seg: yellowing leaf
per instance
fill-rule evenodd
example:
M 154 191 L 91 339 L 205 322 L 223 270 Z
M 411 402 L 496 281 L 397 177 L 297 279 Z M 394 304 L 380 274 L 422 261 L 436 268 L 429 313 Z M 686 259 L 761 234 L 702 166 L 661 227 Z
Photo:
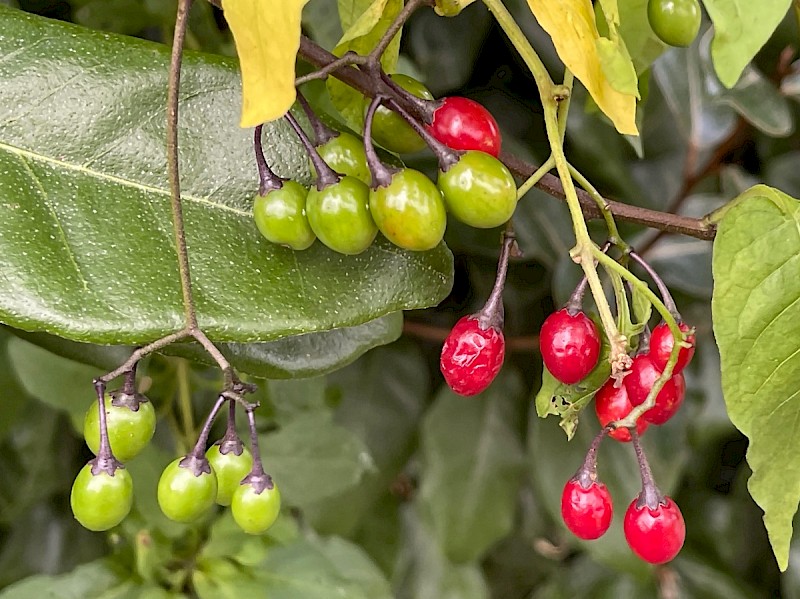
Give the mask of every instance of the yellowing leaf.
M 241 127 L 251 127 L 282 117 L 295 101 L 296 91 L 294 85 L 296 56 L 299 46 L 301 30 L 301 12 L 307 0 L 223 0 L 224 14 L 233 34 L 241 67 L 242 79 L 242 104 Z
M 590 0 L 528 0 L 528 5 L 539 23 L 552 38 L 559 56 L 564 63 L 585 86 L 598 106 L 610 119 L 621 134 L 639 135 L 635 122 L 636 100 L 635 94 L 619 92 L 606 75 L 598 48 L 600 37 L 595 21 L 594 9 Z M 624 78 L 614 83 L 625 89 L 631 88 Z M 615 73 L 622 72 L 616 63 L 611 70 Z M 617 53 L 614 61 L 618 62 L 622 56 Z
M 441 16 L 445 16 L 450 17 L 458 15 L 465 7 L 473 3 L 476 0 L 435 0 L 434 11 Z
M 388 0 L 375 0 L 345 32 L 337 45 L 343 44 L 356 38 L 364 36 L 372 31 L 381 18 Z

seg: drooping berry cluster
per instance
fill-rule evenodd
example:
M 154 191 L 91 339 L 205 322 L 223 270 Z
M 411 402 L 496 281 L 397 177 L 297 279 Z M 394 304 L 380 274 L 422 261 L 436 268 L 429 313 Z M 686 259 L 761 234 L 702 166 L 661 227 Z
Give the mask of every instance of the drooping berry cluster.
M 255 152 L 261 186 L 254 202 L 254 216 L 258 229 L 267 240 L 297 250 L 307 249 L 318 238 L 324 245 L 340 253 L 354 255 L 367 250 L 379 232 L 398 247 L 421 252 L 436 247 L 443 238 L 448 212 L 461 221 L 478 228 L 501 226 L 511 218 L 517 203 L 516 184 L 510 172 L 496 157 L 500 150 L 500 136 L 497 124 L 485 108 L 466 98 L 449 98 L 437 103 L 422 83 L 403 75 L 385 76 L 387 84 L 404 96 L 424 104 L 431 116 L 431 124 L 420 123 L 392 100 L 381 96 L 365 103 L 364 142 L 350 134 L 333 131 L 319 120 L 300 93 L 298 98 L 310 121 L 315 139 L 313 143 L 289 112 L 286 116 L 308 153 L 316 181 L 309 191 L 295 182 L 282 179 L 269 169 L 261 147 L 261 127 L 256 127 Z M 381 162 L 373 146 L 373 140 L 390 151 L 402 153 L 419 151 L 428 145 L 439 158 L 440 172 L 436 183 L 414 169 L 388 167 Z
M 164 514 L 170 519 L 181 522 L 191 522 L 203 515 L 216 503 L 225 506 L 230 505 L 234 519 L 245 532 L 252 534 L 264 533 L 275 521 L 280 511 L 280 492 L 261 464 L 252 404 L 247 406 L 252 452 L 245 448 L 235 431 L 235 402 L 221 395 L 208 417 L 193 450 L 183 457 L 175 460 L 165 468 L 159 480 L 157 492 L 158 502 Z M 74 481 L 71 493 L 71 505 L 74 516 L 87 529 L 95 531 L 107 530 L 119 524 L 129 514 L 133 499 L 133 480 L 121 461 L 131 460 L 144 449 L 154 434 L 156 423 L 155 413 L 148 399 L 135 391 L 135 370 L 130 370 L 123 389 L 106 394 L 104 383 L 96 382 L 97 400 L 90 407 L 85 417 L 84 434 L 88 446 L 97 456 L 82 469 Z M 222 438 L 205 451 L 211 425 L 226 400 L 229 404 L 227 431 Z
M 661 494 L 653 480 L 649 465 L 638 439 L 638 435 L 634 434 L 633 439 L 642 481 L 642 490 L 627 507 L 623 522 L 624 535 L 632 551 L 643 560 L 653 564 L 661 564 L 672 560 L 678 554 L 684 543 L 686 532 L 684 519 L 678 507 L 670 497 Z M 608 429 L 604 429 L 593 441 L 583 464 L 572 478 L 568 480 L 562 493 L 561 504 L 562 519 L 569 530 L 578 537 L 585 540 L 593 540 L 602 536 L 609 529 L 613 515 L 613 502 L 607 486 L 597 479 L 597 449 Z

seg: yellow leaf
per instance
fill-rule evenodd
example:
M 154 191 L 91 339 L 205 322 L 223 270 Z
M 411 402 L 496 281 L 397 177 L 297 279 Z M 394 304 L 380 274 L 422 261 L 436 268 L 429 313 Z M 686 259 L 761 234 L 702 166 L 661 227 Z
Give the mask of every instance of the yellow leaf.
M 605 73 L 598 49 L 602 44 L 597 44 L 600 37 L 595 21 L 595 16 L 591 0 L 527 0 L 530 8 L 539 23 L 552 38 L 559 56 L 572 73 L 583 83 L 600 109 L 608 116 L 620 133 L 638 135 L 638 131 L 635 122 L 636 98 L 633 94 L 619 92 L 611 83 Z M 615 70 L 619 71 L 619 65 L 615 65 Z
M 434 11 L 441 16 L 445 16 L 450 17 L 458 15 L 465 7 L 473 3 L 476 0 L 435 0 Z
M 373 30 L 383 15 L 388 0 L 375 0 L 347 30 L 339 41 L 337 46 L 366 35 Z
M 241 127 L 251 127 L 280 118 L 287 112 L 296 99 L 295 81 L 295 64 L 301 33 L 301 12 L 307 0 L 223 0 L 224 14 L 233 34 L 241 67 L 242 79 L 242 104 Z

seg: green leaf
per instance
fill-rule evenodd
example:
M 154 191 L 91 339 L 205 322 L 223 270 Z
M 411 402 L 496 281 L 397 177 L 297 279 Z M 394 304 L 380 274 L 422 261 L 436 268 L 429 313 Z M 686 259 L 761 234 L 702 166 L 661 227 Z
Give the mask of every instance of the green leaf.
M 110 595 L 105 594 L 123 584 L 123 578 L 113 570 L 109 561 L 105 560 L 99 560 L 79 566 L 69 573 L 56 576 L 40 575 L 31 577 L 0 591 L 0 599 L 94 599 Z
M 759 184 L 737 198 L 724 213 L 714 242 L 713 269 L 715 284 L 712 302 L 714 332 L 720 349 L 723 392 L 731 420 L 750 440 L 747 459 L 753 473 L 749 483 L 750 495 L 764 511 L 764 520 L 780 570 L 787 570 L 793 519 L 800 499 L 800 394 L 796 381 L 800 380 L 800 202 L 775 189 Z
M 2 417 L 0 421 L 0 439 L 2 439 L 8 431 L 12 430 L 15 423 L 24 413 L 28 398 L 15 374 L 8 355 L 8 343 L 12 337 L 0 326 L 0 388 L 2 392 L 0 396 L 0 413 Z
M 648 0 L 618 0 L 619 18 L 619 32 L 631 57 L 636 73 L 640 75 L 646 71 L 665 50 L 666 46 L 655 34 L 650 27 L 647 15 L 647 6 Z
M 353 434 L 333 422 L 330 412 L 310 412 L 298 416 L 277 432 L 261 436 L 265 468 L 274 478 L 279 486 L 286 505 L 303 507 L 339 493 L 357 484 L 365 474 L 374 468 L 371 456 L 362 442 Z
M 786 14 L 791 4 L 791 0 L 761 0 L 757 3 L 750 0 L 704 0 L 704 5 L 714 25 L 714 38 L 710 48 L 716 72 L 723 84 L 729 88 L 733 87 L 746 66 L 767 41 Z
M 181 328 L 183 314 L 165 171 L 164 110 L 169 53 L 165 46 L 94 32 L 0 7 L 0 55 L 6 57 L 0 65 L 0 236 L 0 321 L 18 328 L 52 332 L 74 340 L 104 343 L 141 343 Z M 251 200 L 256 184 L 251 135 L 236 124 L 240 95 L 236 62 L 224 58 L 190 53 L 185 57 L 181 91 L 181 164 L 188 243 L 200 324 L 216 342 L 268 341 L 283 336 L 356 325 L 399 310 L 436 304 L 451 288 L 452 257 L 444 245 L 428 253 L 405 252 L 382 240 L 357 258 L 338 255 L 318 244 L 301 253 L 268 244 L 252 223 Z M 279 174 L 309 181 L 307 158 L 289 127 L 282 122 L 266 127 L 267 158 Z
M 403 0 L 339 0 L 339 12 L 342 29 L 346 33 L 332 52 L 339 57 L 349 51 L 366 56 L 377 44 L 403 6 Z M 364 120 L 363 116 L 364 96 L 360 93 L 335 78 L 331 77 L 326 81 L 332 102 L 350 127 L 357 131 L 362 131 Z M 398 60 L 401 34 L 397 33 L 381 57 L 381 63 L 385 71 L 389 73 L 394 72 Z M 359 33 L 357 37 L 351 36 Z
M 76 431 L 82 433 L 85 414 L 95 398 L 91 380 L 103 373 L 95 368 L 57 356 L 44 349 L 18 338 L 13 338 L 8 343 L 9 358 L 17 376 L 28 394 L 58 410 L 62 410 L 68 414 Z
M 515 371 L 506 368 L 485 392 L 474 398 L 464 398 L 445 388 L 438 394 L 434 404 L 424 418 L 421 434 L 422 460 L 422 478 L 418 497 L 421 513 L 427 518 L 446 555 L 454 562 L 462 563 L 478 559 L 496 542 L 512 530 L 518 491 L 521 482 L 523 450 L 519 433 L 520 399 L 524 392 L 522 382 Z

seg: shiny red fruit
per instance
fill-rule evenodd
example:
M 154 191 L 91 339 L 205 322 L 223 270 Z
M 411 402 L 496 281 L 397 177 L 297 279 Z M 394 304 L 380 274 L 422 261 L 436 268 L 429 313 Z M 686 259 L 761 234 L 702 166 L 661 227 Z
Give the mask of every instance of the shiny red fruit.
M 595 397 L 595 409 L 600 424 L 604 427 L 611 422 L 622 419 L 628 415 L 634 406 L 629 399 L 628 394 L 624 385 L 618 388 L 614 387 L 614 379 L 609 379 L 598 391 Z M 610 437 L 622 442 L 630 442 L 632 438 L 629 430 L 625 428 L 619 428 L 609 433 Z M 641 416 L 636 423 L 637 434 L 642 435 L 649 425 Z
M 584 488 L 579 481 L 574 478 L 566 482 L 561 499 L 561 509 L 562 517 L 567 527 L 578 537 L 585 540 L 597 539 L 605 533 L 610 525 L 613 513 L 613 508 L 611 496 L 605 484 L 597 482 L 592 482 L 588 488 Z
M 502 331 L 492 325 L 483 331 L 476 316 L 471 315 L 462 318 L 456 323 L 444 343 L 440 360 L 440 367 L 447 383 L 454 392 L 464 396 L 476 395 L 486 389 L 498 373 L 503 363 L 505 351 L 505 343 Z
M 633 360 L 630 373 L 624 378 L 624 385 L 627 390 L 629 399 L 633 406 L 637 406 L 643 403 L 661 372 L 655 365 L 649 354 L 638 354 Z M 655 406 L 643 414 L 642 418 L 653 424 L 660 425 L 665 423 L 675 414 L 682 404 L 685 394 L 685 382 L 683 374 L 679 373 L 669 378 L 656 397 Z
M 477 150 L 498 157 L 501 147 L 501 135 L 497 123 L 489 111 L 479 103 L 463 97 L 447 97 L 434 113 L 432 121 L 428 128 L 431 133 L 435 138 L 449 147 L 456 150 Z
M 665 368 L 674 345 L 674 339 L 670 330 L 666 323 L 662 322 L 653 329 L 650 340 L 650 349 L 649 354 L 656 367 L 662 372 Z M 690 362 L 694 354 L 696 340 L 694 334 L 687 336 L 687 341 L 691 344 L 690 348 L 682 347 L 679 352 L 677 362 L 673 369 L 673 375 L 681 372 L 686 365 Z M 680 323 L 679 328 L 685 333 L 689 331 L 690 327 L 684 323 Z
M 572 317 L 565 308 L 550 315 L 543 324 L 540 334 L 540 348 L 544 364 L 550 373 L 559 381 L 566 384 L 573 384 L 582 380 L 596 366 L 600 353 L 601 343 L 599 331 L 595 323 L 580 311 Z
M 686 532 L 684 519 L 677 505 L 668 497 L 664 498 L 665 503 L 659 504 L 655 509 L 651 509 L 645 505 L 637 508 L 638 496 L 630 505 L 625 514 L 623 526 L 625 537 L 632 551 L 643 560 L 653 564 L 662 564 L 670 561 L 678 554 L 684 543 Z

